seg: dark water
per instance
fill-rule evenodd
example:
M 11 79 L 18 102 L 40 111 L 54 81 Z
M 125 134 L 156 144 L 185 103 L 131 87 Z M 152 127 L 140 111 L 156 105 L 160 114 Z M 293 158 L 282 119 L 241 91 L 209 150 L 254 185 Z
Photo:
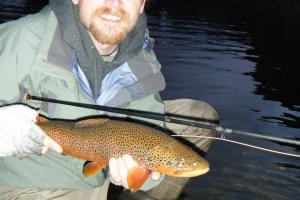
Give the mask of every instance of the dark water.
M 190 98 L 207 101 L 217 109 L 221 117 L 221 124 L 225 127 L 252 131 L 282 137 L 300 140 L 300 59 L 298 26 L 291 26 L 287 29 L 283 23 L 257 23 L 265 19 L 258 16 L 253 19 L 241 16 L 242 12 L 211 1 L 201 1 L 201 6 L 191 4 L 185 5 L 166 0 L 149 0 L 146 8 L 151 34 L 156 40 L 155 50 L 163 68 L 167 83 L 167 89 L 162 93 L 163 99 Z M 298 199 L 300 194 L 300 159 L 275 155 L 232 144 L 216 141 L 207 155 L 212 170 L 206 175 L 192 179 L 185 189 L 182 197 L 189 200 L 208 199 L 268 199 L 285 200 Z M 0 1 L 0 21 L 2 22 L 17 18 L 27 13 L 37 11 L 46 1 L 18 0 L 13 1 Z M 225 138 L 242 141 L 252 144 L 294 153 L 300 153 L 299 147 L 291 146 L 240 136 L 232 135 Z

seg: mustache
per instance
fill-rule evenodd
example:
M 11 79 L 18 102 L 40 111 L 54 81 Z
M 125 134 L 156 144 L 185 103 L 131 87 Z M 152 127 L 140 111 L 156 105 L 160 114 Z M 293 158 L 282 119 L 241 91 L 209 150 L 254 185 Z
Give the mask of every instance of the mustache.
M 124 9 L 120 8 L 118 9 L 114 9 L 107 7 L 101 7 L 103 8 L 98 8 L 95 12 L 94 14 L 97 16 L 108 15 L 112 15 L 118 17 L 122 20 L 128 20 L 129 18 L 128 14 L 127 13 Z

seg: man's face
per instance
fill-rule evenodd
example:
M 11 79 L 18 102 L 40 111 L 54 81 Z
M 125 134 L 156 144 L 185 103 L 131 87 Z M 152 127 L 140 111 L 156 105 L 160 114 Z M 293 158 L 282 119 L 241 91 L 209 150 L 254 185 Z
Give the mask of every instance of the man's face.
M 72 0 L 73 3 L 79 7 L 79 14 L 81 21 L 87 29 L 97 42 L 104 44 L 119 44 L 135 26 L 140 15 L 143 11 L 145 2 L 145 0 Z

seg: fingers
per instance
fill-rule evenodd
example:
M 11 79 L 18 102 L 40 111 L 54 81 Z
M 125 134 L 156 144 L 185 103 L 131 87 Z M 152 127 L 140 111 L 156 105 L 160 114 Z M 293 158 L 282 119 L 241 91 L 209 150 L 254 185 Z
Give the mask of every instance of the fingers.
M 29 130 L 24 133 L 24 135 L 28 134 L 28 139 L 30 139 L 31 140 L 27 142 L 30 143 L 34 143 L 33 147 L 32 145 L 31 147 L 33 152 L 38 153 L 46 154 L 47 153 L 49 149 L 53 150 L 59 153 L 62 153 L 62 147 L 54 140 L 48 136 L 46 134 L 42 129 L 33 122 L 28 120 L 27 124 L 28 123 L 30 127 Z
M 35 123 L 38 112 L 32 108 L 22 105 L 11 105 L 9 106 L 1 107 L 1 113 L 0 118 L 1 122 L 6 125 L 1 128 L 5 131 L 0 131 L 5 133 L 5 139 L 1 138 L 2 143 L 4 140 L 6 147 L 7 151 L 7 155 L 16 155 L 22 157 L 33 153 L 38 154 L 42 153 L 44 154 L 50 149 L 51 149 L 60 153 L 62 152 L 62 147 L 56 142 L 52 139 L 48 137 L 44 131 Z M 7 135 L 6 133 L 11 133 Z
M 122 159 L 127 168 L 128 169 L 132 168 L 138 165 L 138 164 L 130 155 L 126 154 L 122 156 Z
M 15 115 L 21 116 L 31 120 L 34 121 L 36 121 L 36 116 L 37 118 L 38 113 L 37 111 L 27 106 L 20 104 L 16 105 L 14 105 L 7 107 L 8 110 Z
M 126 188 L 128 188 L 127 178 L 128 172 L 129 169 L 134 167 L 138 165 L 138 163 L 129 155 L 125 154 L 125 155 L 116 159 L 115 158 L 111 158 L 109 162 L 109 166 L 110 170 L 109 170 L 111 182 L 117 185 L 121 185 Z
M 27 106 L 21 105 L 15 105 L 10 107 L 21 116 L 26 118 L 32 121 L 36 122 L 37 117 L 39 112 Z M 55 141 L 51 138 L 47 136 L 46 136 L 43 141 L 42 155 L 47 153 L 49 149 L 53 150 L 59 153 L 62 153 L 62 147 Z M 41 132 L 40 136 L 41 135 L 45 133 L 41 130 L 36 130 L 36 132 Z M 37 127 L 34 129 L 38 129 Z M 38 141 L 36 137 L 35 140 L 37 140 Z
M 151 178 L 155 181 L 159 180 L 160 178 L 160 173 L 158 172 L 152 172 L 151 174 Z
M 43 142 L 44 148 L 43 146 L 42 153 L 42 154 L 46 154 L 49 149 L 51 149 L 59 153 L 62 153 L 62 148 L 58 143 L 48 136 L 46 136 Z
M 48 147 L 44 146 L 42 148 L 42 152 L 41 153 L 45 155 L 48 151 L 50 149 Z
M 124 159 L 122 158 L 124 157 L 121 157 L 117 159 L 118 168 L 121 181 L 121 185 L 125 188 L 128 188 L 127 180 L 128 170 L 127 166 Z
M 121 185 L 121 178 L 119 173 L 117 159 L 113 158 L 112 157 L 109 161 L 109 171 L 111 182 L 115 184 L 116 185 Z

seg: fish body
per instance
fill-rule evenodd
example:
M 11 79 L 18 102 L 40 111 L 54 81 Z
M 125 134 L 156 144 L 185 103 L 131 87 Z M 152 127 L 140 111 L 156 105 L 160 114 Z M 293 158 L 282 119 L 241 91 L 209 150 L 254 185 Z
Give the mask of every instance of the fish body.
M 151 171 L 156 171 L 169 176 L 186 177 L 191 177 L 200 175 L 209 171 L 209 165 L 207 161 L 187 146 L 176 140 L 170 136 L 156 129 L 140 124 L 121 120 L 106 118 L 99 118 L 95 119 L 87 119 L 73 123 L 61 121 L 53 121 L 41 120 L 37 123 L 46 133 L 49 136 L 58 142 L 63 147 L 63 154 L 70 155 L 90 162 L 84 166 L 84 175 L 89 176 L 95 175 L 97 172 L 107 165 L 110 158 L 117 158 L 127 154 L 131 155 L 139 164 L 139 168 L 134 169 L 127 175 L 130 180 L 127 185 L 134 191 L 141 187 Z

